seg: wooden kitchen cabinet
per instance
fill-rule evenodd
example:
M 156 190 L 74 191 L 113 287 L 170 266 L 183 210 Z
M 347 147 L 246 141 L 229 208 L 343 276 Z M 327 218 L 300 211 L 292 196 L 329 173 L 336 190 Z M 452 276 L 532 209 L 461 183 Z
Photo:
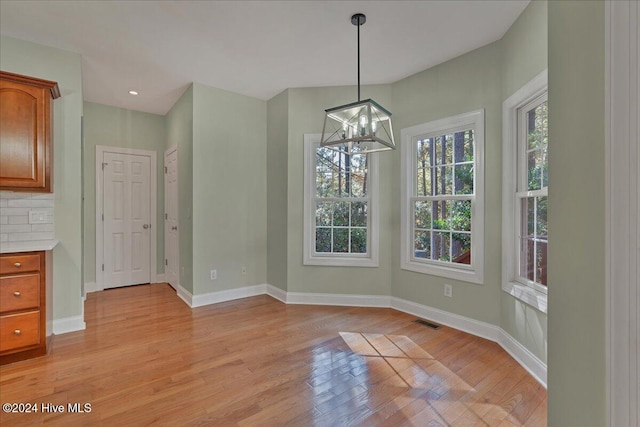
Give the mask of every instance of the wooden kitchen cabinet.
M 0 364 L 5 364 L 40 356 L 46 355 L 51 334 L 51 267 L 50 262 L 51 252 L 39 251 L 33 252 L 0 254 Z
M 56 82 L 33 78 L 0 71 L 0 190 L 6 190 L 32 192 L 52 192 L 52 174 L 53 162 L 52 131 L 53 115 L 52 100 L 61 96 Z

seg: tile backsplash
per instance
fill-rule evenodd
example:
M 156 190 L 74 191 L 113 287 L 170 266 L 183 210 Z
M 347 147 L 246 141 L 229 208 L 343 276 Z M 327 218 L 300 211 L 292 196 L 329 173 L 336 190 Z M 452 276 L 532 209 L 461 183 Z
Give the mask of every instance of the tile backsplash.
M 0 191 L 0 242 L 18 241 L 46 240 L 55 238 L 54 227 L 54 193 L 32 193 Z M 42 213 L 42 220 L 35 224 L 30 224 L 29 217 L 30 212 Z

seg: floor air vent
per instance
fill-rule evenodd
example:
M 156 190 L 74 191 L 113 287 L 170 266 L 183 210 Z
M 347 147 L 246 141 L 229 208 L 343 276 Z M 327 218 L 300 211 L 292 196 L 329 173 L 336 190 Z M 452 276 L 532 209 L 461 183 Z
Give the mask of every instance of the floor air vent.
M 415 322 L 416 323 L 426 326 L 433 329 L 439 329 L 440 327 L 440 325 L 426 320 L 420 319 L 416 319 Z

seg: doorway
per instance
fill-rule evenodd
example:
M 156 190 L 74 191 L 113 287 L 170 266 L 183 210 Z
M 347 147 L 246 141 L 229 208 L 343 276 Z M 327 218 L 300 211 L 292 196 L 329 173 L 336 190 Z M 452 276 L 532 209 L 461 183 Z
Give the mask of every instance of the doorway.
M 96 146 L 96 282 L 98 290 L 154 282 L 156 281 L 156 216 L 157 192 L 156 188 L 157 170 L 156 153 L 151 151 L 102 146 Z

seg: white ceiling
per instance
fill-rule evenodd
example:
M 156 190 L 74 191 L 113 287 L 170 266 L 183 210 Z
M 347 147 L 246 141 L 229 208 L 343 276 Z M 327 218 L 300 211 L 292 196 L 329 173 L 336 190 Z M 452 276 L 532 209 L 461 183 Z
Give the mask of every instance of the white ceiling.
M 0 31 L 4 35 L 81 53 L 83 60 L 83 88 L 84 100 L 164 115 L 192 81 L 267 100 L 289 87 L 352 85 L 356 83 L 356 27 L 349 22 L 353 12 L 364 12 L 368 20 L 361 30 L 361 84 L 390 83 L 499 39 L 523 11 L 530 0 L 391 1 L 25 1 L 1 0 L 0 5 Z M 128 95 L 130 89 L 138 90 L 139 96 Z

